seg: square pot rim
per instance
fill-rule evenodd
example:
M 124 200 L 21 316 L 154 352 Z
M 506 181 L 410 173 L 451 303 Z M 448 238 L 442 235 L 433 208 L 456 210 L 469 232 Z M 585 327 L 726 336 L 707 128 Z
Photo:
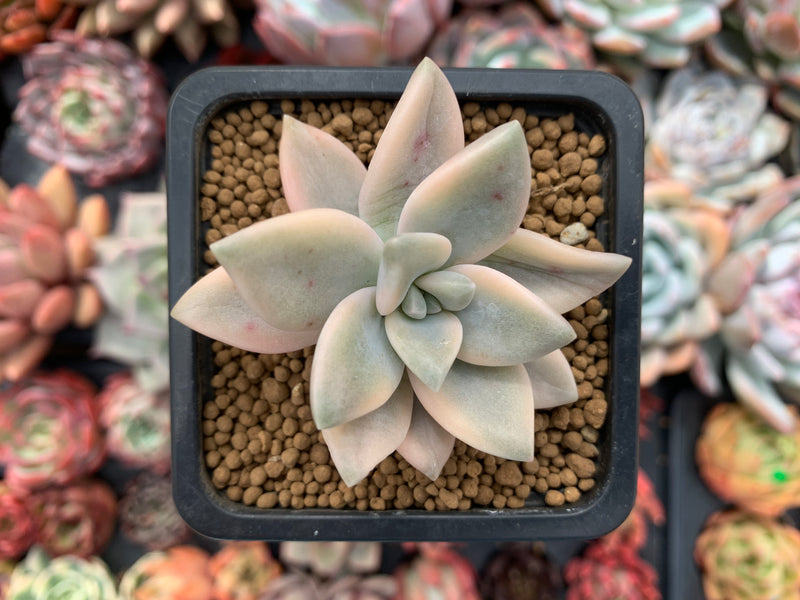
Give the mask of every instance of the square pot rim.
M 490 540 L 593 538 L 605 534 L 624 520 L 634 503 L 638 457 L 639 338 L 641 290 L 641 235 L 643 180 L 643 119 L 640 104 L 629 87 L 613 75 L 594 71 L 571 71 L 476 69 L 443 69 L 461 102 L 474 101 L 568 104 L 586 109 L 602 121 L 616 154 L 607 178 L 613 179 L 616 199 L 606 198 L 609 215 L 609 249 L 634 259 L 630 268 L 608 293 L 614 327 L 608 395 L 613 404 L 604 428 L 610 452 L 606 478 L 585 505 L 512 509 L 472 508 L 467 511 L 316 509 L 260 509 L 229 501 L 209 484 L 200 441 L 201 402 L 197 398 L 197 368 L 194 357 L 198 334 L 170 318 L 170 351 L 174 498 L 180 514 L 193 529 L 212 538 L 282 540 L 454 540 L 467 541 Z M 201 253 L 196 242 L 199 224 L 198 189 L 203 167 L 198 156 L 209 121 L 224 106 L 251 100 L 398 98 L 413 69 L 408 67 L 267 67 L 214 67 L 195 72 L 181 83 L 172 96 L 167 119 L 167 163 L 169 284 L 170 309 L 200 274 Z

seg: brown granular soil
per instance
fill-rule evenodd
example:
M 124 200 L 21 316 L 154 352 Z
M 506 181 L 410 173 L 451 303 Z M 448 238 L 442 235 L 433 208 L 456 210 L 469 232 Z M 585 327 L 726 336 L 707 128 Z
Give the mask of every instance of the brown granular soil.
M 204 457 L 214 485 L 232 500 L 260 507 L 325 507 L 381 510 L 388 509 L 466 510 L 474 506 L 521 509 L 532 491 L 542 495 L 546 504 L 556 506 L 575 502 L 594 487 L 599 433 L 607 413 L 604 385 L 608 369 L 608 310 L 595 297 L 566 315 L 578 338 L 562 350 L 571 363 L 580 399 L 571 405 L 535 412 L 536 458 L 527 464 L 495 457 L 458 442 L 439 479 L 432 481 L 409 465 L 397 452 L 387 458 L 366 478 L 351 489 L 344 485 L 331 461 L 322 434 L 315 428 L 307 398 L 314 347 L 286 354 L 258 355 L 213 342 L 217 370 L 211 381 L 216 397 L 203 406 Z M 260 220 L 284 214 L 289 210 L 282 192 L 277 153 L 283 112 L 337 136 L 368 165 L 394 104 L 378 100 L 319 103 L 282 101 L 271 108 L 260 100 L 213 120 L 208 132 L 212 160 L 201 187 L 201 217 L 210 224 L 205 237 L 208 244 Z M 522 226 L 589 250 L 604 251 L 592 228 L 604 211 L 599 165 L 607 147 L 603 136 L 576 131 L 573 114 L 540 119 L 506 103 L 489 107 L 467 102 L 462 108 L 467 143 L 507 120 L 517 119 L 524 127 L 532 164 L 531 200 Z M 218 264 L 209 249 L 204 256 L 210 266 Z

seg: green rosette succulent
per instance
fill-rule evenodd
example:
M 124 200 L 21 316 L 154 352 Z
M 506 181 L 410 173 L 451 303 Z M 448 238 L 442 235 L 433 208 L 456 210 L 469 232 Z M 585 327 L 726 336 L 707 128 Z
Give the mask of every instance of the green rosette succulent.
M 479 450 L 512 460 L 532 460 L 534 448 L 533 410 L 576 401 L 577 390 L 570 366 L 560 349 L 576 336 L 562 314 L 600 293 L 620 277 L 631 263 L 629 257 L 574 248 L 519 227 L 530 199 L 531 165 L 523 130 L 516 120 L 495 128 L 466 147 L 459 103 L 443 72 L 428 58 L 415 70 L 386 127 L 367 170 L 346 146 L 328 134 L 284 115 L 279 160 L 283 188 L 291 213 L 254 224 L 210 246 L 221 266 L 191 287 L 175 305 L 171 316 L 199 332 L 243 349 L 261 353 L 293 351 L 316 343 L 310 383 L 310 408 L 343 481 L 352 487 L 395 449 L 418 470 L 435 480 L 452 450 L 456 437 Z
M 74 556 L 63 556 L 51 560 L 41 548 L 35 546 L 28 554 L 25 560 L 18 564 L 12 572 L 6 596 L 6 600 L 116 600 L 118 597 L 114 580 L 106 564 L 98 556 L 85 559 Z
M 695 559 L 702 572 L 705 597 L 709 600 L 794 600 L 800 596 L 800 531 L 789 525 L 770 519 L 735 511 L 713 513 L 695 543 Z

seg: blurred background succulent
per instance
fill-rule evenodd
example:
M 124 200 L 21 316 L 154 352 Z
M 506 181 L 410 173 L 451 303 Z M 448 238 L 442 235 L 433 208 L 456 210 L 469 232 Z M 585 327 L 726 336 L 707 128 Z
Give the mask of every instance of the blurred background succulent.
M 257 600 L 260 593 L 282 574 L 282 567 L 272 556 L 267 543 L 259 541 L 228 542 L 210 558 L 209 569 L 213 582 L 214 600 Z
M 86 559 L 69 555 L 51 559 L 41 547 L 34 547 L 22 562 L 16 565 L 10 579 L 6 600 L 57 600 L 63 598 L 74 600 L 117 600 L 116 585 L 108 567 L 102 559 L 96 556 Z
M 663 526 L 666 521 L 666 512 L 663 504 L 656 493 L 654 484 L 644 470 L 640 468 L 637 479 L 637 489 L 634 507 L 623 523 L 610 533 L 600 538 L 600 542 L 609 546 L 626 550 L 641 551 L 647 542 L 650 525 Z
M 75 22 L 77 11 L 75 7 L 68 6 L 61 0 L 0 0 L 0 60 L 9 55 L 23 54 L 31 49 L 37 44 L 47 40 L 51 32 L 71 28 Z
M 14 489 L 40 489 L 55 485 L 68 483 L 80 477 L 93 473 L 101 464 L 105 456 L 105 447 L 99 423 L 99 413 L 94 385 L 80 375 L 63 370 L 34 375 L 28 379 L 0 389 L 0 461 L 5 467 L 5 482 Z
M 497 600 L 559 600 L 563 589 L 563 583 L 559 567 L 549 559 L 540 543 L 524 542 L 516 542 L 503 545 L 489 560 L 481 573 L 479 587 L 482 598 Z
M 766 424 L 744 408 L 734 403 L 722 403 L 715 406 L 705 418 L 701 433 L 697 440 L 695 451 L 698 470 L 704 482 L 720 498 L 750 512 L 770 517 L 781 515 L 789 508 L 800 505 L 800 430 L 790 433 L 781 433 Z
M 515 2 L 504 5 L 497 13 L 485 10 L 472 12 L 466 11 L 455 17 L 435 36 L 426 53 L 440 66 L 453 67 L 532 68 L 549 69 L 594 69 L 594 54 L 588 37 L 583 30 L 569 23 L 551 25 L 529 4 Z
M 22 60 L 27 83 L 19 90 L 19 101 L 13 116 L 28 136 L 27 147 L 30 153 L 47 162 L 59 162 L 72 172 L 83 175 L 89 186 L 100 187 L 116 179 L 132 176 L 149 168 L 161 155 L 166 115 L 167 95 L 160 75 L 152 65 L 137 57 L 122 43 L 112 40 L 78 38 L 74 33 L 62 31 L 54 34 L 52 42 L 39 45 Z
M 796 0 L 784 0 L 777 2 L 766 0 L 736 0 L 730 9 L 724 12 L 724 26 L 721 32 L 706 42 L 706 53 L 715 66 L 740 76 L 753 75 L 760 77 L 771 89 L 773 105 L 786 116 L 795 120 L 800 120 L 800 3 Z
M 12 490 L 0 480 L 0 560 L 17 559 L 23 556 L 34 543 L 36 539 L 36 529 L 31 509 L 29 495 L 23 490 Z
M 210 36 L 218 46 L 225 48 L 235 45 L 239 40 L 239 24 L 230 0 L 63 0 L 68 3 L 85 7 L 79 18 L 76 29 L 80 35 L 90 37 L 111 37 L 132 31 L 133 42 L 142 57 L 149 59 L 159 50 L 167 38 L 172 37 L 177 47 L 189 62 L 195 62 L 199 60 Z
M 688 184 L 697 196 L 712 196 L 715 202 L 726 200 L 728 204 L 751 199 L 761 190 L 781 180 L 783 176 L 779 166 L 766 162 L 786 146 L 790 131 L 789 123 L 767 110 L 767 89 L 756 81 L 734 79 L 720 71 L 702 71 L 696 68 L 685 68 L 668 75 L 655 104 L 645 152 L 646 175 L 648 179 L 672 179 Z
M 341 574 L 353 573 L 360 574 L 376 572 L 380 565 L 382 553 L 380 542 L 309 542 L 287 541 L 280 544 L 279 556 L 281 561 L 289 567 L 309 570 L 318 577 L 325 578 Z
M 794 176 L 763 192 L 753 204 L 738 213 L 734 219 L 730 252 L 710 276 L 709 288 L 723 314 L 719 337 L 725 348 L 725 373 L 737 399 L 781 431 L 789 431 L 797 426 L 797 421 L 788 415 L 782 398 L 800 401 L 800 200 L 800 176 Z
M 598 540 L 589 544 L 582 556 L 573 557 L 564 567 L 564 577 L 567 587 L 566 600 L 661 600 L 661 595 L 657 583 L 657 574 L 654 568 L 646 562 L 631 548 L 621 548 L 604 544 Z
M 732 510 L 712 514 L 695 543 L 694 556 L 702 574 L 704 592 L 706 600 L 749 600 L 757 598 L 791 599 L 800 596 L 800 531 L 790 525 L 766 518 L 752 515 L 740 511 Z
M 138 385 L 143 391 L 157 394 L 167 389 L 169 383 L 168 303 L 166 212 L 166 193 L 125 194 L 121 197 L 116 224 L 112 233 L 97 240 L 95 246 L 97 257 L 96 264 L 88 273 L 99 291 L 106 308 L 94 331 L 92 353 L 98 356 L 113 359 L 130 367 Z
M 708 274 L 723 258 L 729 246 L 729 233 L 727 223 L 714 212 L 702 209 L 648 209 L 644 212 L 643 231 L 642 322 L 641 331 L 641 386 L 652 386 L 661 376 L 681 373 L 696 363 L 701 341 L 718 331 L 720 323 L 719 310 L 706 288 Z
M 412 560 L 402 564 L 395 570 L 398 586 L 398 598 L 458 598 L 462 600 L 481 600 L 477 585 L 477 574 L 474 568 L 466 558 L 450 548 L 448 544 L 440 544 L 420 544 L 416 546 L 418 551 Z
M 63 167 L 55 166 L 44 175 L 35 189 L 24 183 L 10 189 L 0 179 L 0 358 L 0 381 L 16 381 L 30 373 L 48 353 L 53 343 L 55 334 L 70 324 L 83 328 L 90 326 L 100 317 L 103 306 L 96 288 L 85 279 L 86 271 L 94 259 L 93 242 L 107 231 L 110 218 L 107 204 L 101 195 L 90 196 L 78 204 L 77 193 L 69 175 Z
M 213 600 L 213 583 L 208 567 L 210 558 L 207 552 L 195 546 L 176 546 L 164 551 L 155 551 L 144 554 L 123 574 L 119 584 L 119 600 L 157 600 L 165 598 L 181 600 Z
M 453 0 L 256 0 L 257 13 L 254 22 L 255 30 L 271 54 L 282 62 L 290 64 L 325 64 L 335 66 L 364 66 L 412 61 L 421 54 L 437 28 L 450 16 Z
M 172 482 L 170 477 L 159 475 L 149 471 L 142 471 L 128 482 L 119 501 L 119 521 L 122 532 L 131 541 L 151 551 L 162 550 L 183 543 L 189 536 L 190 530 L 178 512 L 172 497 Z

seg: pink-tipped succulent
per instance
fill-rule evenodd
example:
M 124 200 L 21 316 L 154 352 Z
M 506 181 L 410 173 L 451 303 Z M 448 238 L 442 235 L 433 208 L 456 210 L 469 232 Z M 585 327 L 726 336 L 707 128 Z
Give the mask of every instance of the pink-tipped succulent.
M 311 412 L 343 480 L 352 487 L 385 457 L 397 449 L 410 464 L 435 480 L 458 439 L 482 451 L 516 461 L 533 459 L 533 411 L 577 400 L 576 386 L 570 366 L 560 349 L 576 335 L 562 314 L 606 289 L 629 267 L 629 257 L 585 251 L 518 227 L 530 201 L 531 161 L 521 126 L 515 120 L 497 127 L 466 147 L 459 104 L 445 76 L 428 58 L 414 72 L 381 137 L 368 171 L 349 149 L 332 136 L 285 115 L 279 158 L 283 188 L 291 213 L 252 225 L 210 246 L 222 266 L 196 283 L 173 308 L 173 317 L 201 333 L 247 350 L 263 353 L 291 351 L 316 343 L 310 386 Z
M 658 576 L 656 570 L 639 556 L 634 549 L 613 547 L 599 542 L 592 542 L 582 555 L 571 559 L 564 568 L 564 578 L 567 585 L 566 600 L 661 600 L 662 596 L 658 587 Z
M 641 550 L 647 542 L 648 530 L 651 524 L 658 525 L 664 525 L 666 518 L 664 506 L 655 491 L 654 485 L 643 469 L 639 468 L 637 486 L 637 492 L 634 506 L 630 514 L 620 526 L 610 533 L 600 538 L 599 542 L 615 548 Z
M 23 491 L 12 490 L 0 480 L 0 561 L 10 559 L 17 559 L 26 553 L 36 540 L 36 528 L 30 506 L 30 496 Z M 0 598 L 4 597 L 0 592 Z
M 671 375 L 685 371 L 696 364 L 702 341 L 715 333 L 720 327 L 721 316 L 714 300 L 706 287 L 709 274 L 722 260 L 728 248 L 730 235 L 726 221 L 715 212 L 699 208 L 647 209 L 644 214 L 643 236 L 642 322 L 641 333 L 641 386 L 652 386 L 663 375 Z M 659 182 L 649 182 L 646 186 L 646 196 L 650 195 Z
M 111 539 L 116 524 L 117 504 L 115 493 L 105 482 L 98 480 L 85 480 L 63 487 L 55 487 L 44 490 L 35 495 L 32 503 L 37 529 L 37 541 L 50 556 L 70 554 L 86 558 L 101 552 Z
M 171 460 L 170 437 L 170 410 L 168 389 L 155 393 L 144 391 L 129 373 L 119 373 L 109 377 L 98 397 L 100 408 L 100 421 L 105 431 L 108 454 L 135 468 L 148 468 L 160 473 L 169 473 Z
M 506 5 L 498 14 L 487 11 L 465 12 L 448 22 L 447 26 L 434 38 L 428 52 L 432 59 L 441 66 L 461 67 L 526 68 L 555 69 L 594 69 L 594 56 L 590 41 L 584 31 L 571 24 L 549 25 L 530 5 L 517 2 Z
M 787 411 L 782 399 L 800 401 L 800 233 L 800 177 L 795 176 L 763 192 L 753 204 L 737 214 L 733 225 L 731 251 L 712 274 L 709 287 L 723 314 L 720 336 L 726 350 L 725 371 L 729 382 L 738 400 L 757 412 L 773 426 L 784 432 L 797 428 L 797 421 Z
M 209 554 L 202 549 L 191 546 L 177 546 L 163 552 L 150 552 L 139 558 L 123 575 L 119 584 L 119 600 L 158 600 L 166 598 L 173 600 L 214 600 L 212 579 L 209 570 Z
M 119 502 L 119 514 L 120 528 L 127 538 L 151 551 L 164 550 L 184 542 L 190 534 L 190 530 L 178 512 L 172 497 L 172 480 L 168 477 L 158 475 L 149 471 L 144 471 L 129 481 Z
M 309 542 L 287 541 L 280 544 L 280 559 L 284 564 L 295 568 L 308 569 L 317 576 L 324 578 L 350 573 L 361 574 L 375 572 L 379 568 L 381 559 L 381 544 L 377 542 Z
M 52 32 L 71 27 L 74 23 L 77 12 L 75 7 L 65 7 L 63 0 L 1 0 L 0 5 L 0 61 L 7 55 L 22 54 L 32 49 L 35 45 L 45 41 Z
M 767 162 L 787 145 L 790 129 L 788 122 L 767 110 L 767 88 L 755 81 L 733 79 L 721 71 L 704 71 L 688 68 L 669 74 L 656 103 L 645 152 L 646 175 L 648 179 L 672 179 L 689 185 L 697 196 L 712 198 L 715 204 L 726 201 L 729 209 L 734 202 L 750 200 L 761 190 L 784 178 L 778 166 Z
M 52 373 L 42 373 L 9 387 L 0 389 L 0 463 L 5 464 L 5 481 L 13 489 L 34 489 L 67 483 L 97 470 L 105 455 L 105 447 L 99 423 L 99 411 L 94 386 L 81 376 L 67 371 L 59 371 Z
M 167 95 L 160 76 L 152 65 L 135 56 L 124 44 L 113 40 L 82 39 L 69 31 L 54 34 L 54 42 L 39 45 L 22 60 L 27 81 L 19 92 L 19 102 L 13 116 L 28 136 L 27 150 L 44 161 L 61 163 L 73 172 L 84 176 L 88 185 L 95 187 L 141 172 L 152 166 L 161 154 L 166 115 Z
M 145 391 L 156 394 L 164 391 L 169 385 L 167 270 L 166 194 L 157 192 L 122 195 L 115 231 L 97 240 L 95 246 L 97 257 L 96 265 L 90 270 L 90 277 L 99 291 L 106 307 L 105 313 L 95 328 L 92 353 L 129 365 L 139 386 Z
M 706 600 L 746 600 L 763 599 L 790 600 L 800 597 L 800 531 L 790 525 L 766 518 L 753 516 L 743 512 L 735 510 L 715 513 L 710 517 L 695 544 L 694 557 L 703 575 L 703 589 Z
M 220 47 L 230 47 L 239 41 L 239 25 L 233 8 L 229 0 L 64 0 L 68 3 L 86 6 L 79 19 L 75 30 L 81 35 L 88 37 L 115 37 L 127 32 L 133 32 L 133 41 L 139 54 L 146 59 L 151 58 L 161 47 L 167 38 L 171 36 L 178 48 L 188 61 L 197 62 L 206 46 L 209 34 Z
M 445 547 L 420 546 L 420 553 L 409 562 L 400 565 L 395 571 L 398 587 L 397 598 L 405 600 L 420 600 L 430 598 L 439 598 L 465 600 L 481 600 L 477 587 L 477 575 L 471 563 L 457 552 Z
M 95 287 L 85 279 L 87 270 L 94 260 L 93 244 L 96 239 L 107 231 L 110 219 L 107 205 L 103 196 L 95 195 L 84 199 L 79 205 L 75 188 L 67 171 L 59 165 L 46 172 L 36 188 L 21 183 L 10 190 L 0 179 L 0 381 L 17 381 L 31 372 L 49 352 L 56 333 L 70 324 L 80 327 L 90 327 L 102 314 L 102 303 Z
M 257 541 L 229 542 L 209 560 L 209 570 L 213 580 L 214 600 L 256 600 L 261 592 L 269 587 L 280 575 L 282 571 L 281 565 L 273 558 L 266 543 Z
M 450 15 L 453 0 L 256 0 L 257 13 L 254 20 L 254 28 L 271 54 L 283 62 L 291 64 L 324 64 L 336 66 L 367 66 L 391 62 L 402 63 L 414 58 L 421 53 L 439 25 L 443 24 Z

